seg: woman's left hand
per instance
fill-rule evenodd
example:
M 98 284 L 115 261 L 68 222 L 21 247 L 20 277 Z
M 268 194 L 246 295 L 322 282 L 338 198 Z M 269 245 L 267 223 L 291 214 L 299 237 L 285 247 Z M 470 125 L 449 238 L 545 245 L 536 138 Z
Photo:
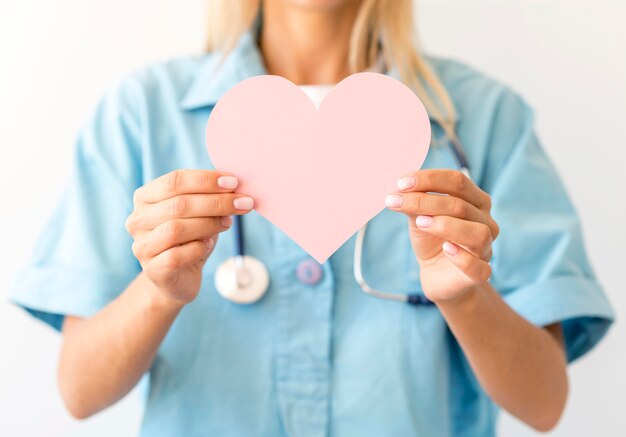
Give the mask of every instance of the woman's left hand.
M 386 196 L 386 207 L 404 213 L 409 217 L 409 233 L 413 249 L 420 267 L 421 282 L 424 293 L 431 300 L 436 303 L 455 300 L 477 285 L 487 282 L 491 274 L 490 261 L 492 253 L 492 244 L 499 232 L 499 227 L 490 214 L 491 198 L 460 171 L 441 169 L 419 171 L 405 176 L 398 181 L 398 187 L 400 191 Z

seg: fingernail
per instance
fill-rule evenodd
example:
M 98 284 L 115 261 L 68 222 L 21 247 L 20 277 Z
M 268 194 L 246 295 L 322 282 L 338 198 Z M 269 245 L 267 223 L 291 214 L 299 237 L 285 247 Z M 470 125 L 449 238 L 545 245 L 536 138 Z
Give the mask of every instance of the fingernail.
M 403 195 L 391 194 L 386 196 L 385 200 L 385 204 L 387 207 L 394 208 L 398 208 L 402 206 L 403 202 Z
M 414 176 L 410 176 L 408 177 L 404 177 L 400 179 L 397 181 L 397 185 L 398 189 L 403 190 L 411 188 L 415 186 L 416 182 L 416 180 Z
M 211 238 L 207 239 L 205 239 L 204 242 L 207 247 L 208 250 L 210 250 L 214 247 L 215 243 L 213 239 Z
M 239 197 L 234 200 L 234 207 L 239 210 L 248 210 L 252 208 L 253 206 L 253 199 L 250 197 Z
M 432 216 L 423 216 L 421 215 L 416 218 L 416 225 L 419 227 L 425 228 L 429 227 L 432 223 L 433 219 Z
M 221 218 L 221 224 L 223 227 L 227 227 L 231 226 L 232 222 L 232 218 L 229 216 L 224 216 L 222 217 Z
M 446 253 L 452 256 L 456 256 L 459 252 L 459 247 L 456 245 L 452 243 L 448 242 L 444 242 L 442 248 Z
M 217 184 L 222 188 L 228 189 L 232 189 L 236 188 L 238 184 L 238 180 L 236 177 L 230 176 L 220 176 L 217 180 Z

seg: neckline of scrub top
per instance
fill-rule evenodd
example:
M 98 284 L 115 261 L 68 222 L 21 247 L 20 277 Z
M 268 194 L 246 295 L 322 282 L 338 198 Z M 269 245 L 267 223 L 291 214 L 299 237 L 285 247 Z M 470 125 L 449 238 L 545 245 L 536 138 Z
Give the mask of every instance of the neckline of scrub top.
M 318 111 L 322 102 L 326 96 L 335 85 L 302 85 L 298 87 L 309 97 L 312 102 Z
M 242 35 L 233 49 L 227 54 L 220 52 L 208 53 L 198 61 L 201 63 L 200 69 L 181 99 L 180 104 L 183 110 L 194 110 L 213 107 L 222 96 L 231 88 L 241 81 L 255 76 L 268 74 L 262 56 L 252 29 L 248 29 Z M 400 73 L 396 65 L 392 65 L 382 73 L 401 81 Z M 375 68 L 382 62 L 384 67 L 384 59 L 382 55 L 378 59 Z M 432 122 L 438 122 L 430 113 L 429 117 Z M 460 118 L 456 113 L 453 122 L 458 122 Z M 429 68 L 434 69 L 428 60 Z

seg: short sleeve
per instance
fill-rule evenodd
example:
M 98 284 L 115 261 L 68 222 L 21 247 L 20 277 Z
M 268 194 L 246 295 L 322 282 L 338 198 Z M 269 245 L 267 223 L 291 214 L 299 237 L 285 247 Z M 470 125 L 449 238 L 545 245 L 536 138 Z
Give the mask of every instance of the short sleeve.
M 573 361 L 591 349 L 604 336 L 613 320 L 613 311 L 593 271 L 586 254 L 578 216 L 554 167 L 542 148 L 534 131 L 533 112 L 518 96 L 508 90 L 501 96 L 494 119 L 483 186 L 491 194 L 493 203 L 492 214 L 502 230 L 494 245 L 492 285 L 501 292 L 509 305 L 529 321 L 539 326 L 561 322 L 564 331 L 568 360 Z
M 125 222 L 133 207 L 132 196 L 141 179 L 139 132 L 140 124 L 132 87 L 129 82 L 122 82 L 104 96 L 81 132 L 76 143 L 72 169 L 66 189 L 44 228 L 40 233 L 29 261 L 16 273 L 9 290 L 9 299 L 52 327 L 60 330 L 64 315 L 85 317 L 93 315 L 119 295 L 141 270 L 131 250 L 132 241 L 125 228 Z

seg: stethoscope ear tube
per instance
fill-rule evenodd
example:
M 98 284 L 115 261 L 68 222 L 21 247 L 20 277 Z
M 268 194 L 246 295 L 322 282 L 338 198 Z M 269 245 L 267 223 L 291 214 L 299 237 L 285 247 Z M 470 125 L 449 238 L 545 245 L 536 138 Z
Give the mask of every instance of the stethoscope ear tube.
M 232 228 L 236 236 L 235 241 L 235 254 L 242 257 L 245 253 L 245 245 L 243 235 L 243 221 L 241 215 L 234 215 L 233 220 Z

